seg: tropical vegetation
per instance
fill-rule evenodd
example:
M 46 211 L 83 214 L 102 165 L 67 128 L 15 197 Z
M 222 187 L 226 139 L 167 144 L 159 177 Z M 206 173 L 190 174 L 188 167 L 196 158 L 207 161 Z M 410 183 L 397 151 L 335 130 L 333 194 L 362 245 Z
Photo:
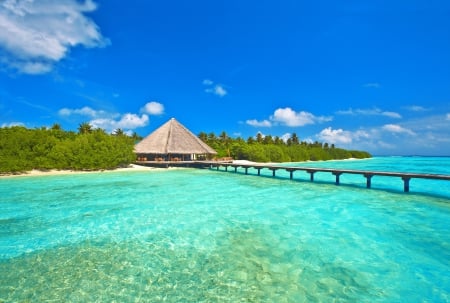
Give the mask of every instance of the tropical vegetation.
M 300 141 L 299 137 L 294 133 L 286 141 L 277 136 L 273 137 L 270 135 L 263 136 L 260 132 L 256 137 L 250 137 L 246 140 L 239 138 L 231 138 L 223 131 L 218 137 L 213 133 L 207 134 L 203 132 L 199 134 L 199 138 L 217 151 L 220 158 L 226 157 L 230 157 L 234 159 L 241 159 L 259 162 L 290 162 L 327 160 L 355 158 L 368 158 L 372 156 L 365 151 L 349 150 L 335 147 L 335 145 L 326 143 Z
M 44 170 L 56 169 L 61 170 L 93 170 L 110 169 L 127 166 L 136 160 L 134 149 L 134 144 L 143 138 L 135 133 L 130 137 L 121 129 L 115 130 L 111 135 L 100 129 L 93 129 L 89 123 L 81 123 L 78 128 L 78 132 L 63 130 L 58 123 L 49 128 L 44 127 L 32 129 L 19 126 L 0 128 L 0 173 L 18 173 L 28 171 L 33 169 Z M 368 152 L 342 149 L 326 143 L 301 141 L 295 133 L 286 140 L 268 135 L 264 136 L 259 134 L 246 140 L 239 138 L 231 138 L 223 131 L 218 137 L 213 133 L 201 132 L 198 137 L 217 151 L 219 158 L 227 157 L 258 162 L 293 162 L 311 160 L 324 160 L 354 158 L 366 158 L 371 156 Z
M 82 123 L 76 132 L 62 130 L 58 123 L 49 128 L 28 129 L 20 126 L 0 128 L 0 173 L 11 173 L 29 171 L 33 169 L 46 170 L 55 169 L 66 170 L 91 170 L 110 169 L 128 165 L 136 160 L 133 149 L 137 134 L 133 137 L 127 136 L 120 130 L 116 130 L 115 135 L 107 134 L 103 129 L 93 129 L 89 123 Z

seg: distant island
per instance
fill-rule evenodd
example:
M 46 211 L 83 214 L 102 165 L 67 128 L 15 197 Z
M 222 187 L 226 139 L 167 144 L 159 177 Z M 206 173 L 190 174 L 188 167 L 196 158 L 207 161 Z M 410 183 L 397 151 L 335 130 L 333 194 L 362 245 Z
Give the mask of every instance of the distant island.
M 256 138 L 250 137 L 246 140 L 239 138 L 231 138 L 223 131 L 218 137 L 213 133 L 208 134 L 201 132 L 198 137 L 218 152 L 217 157 L 230 157 L 236 160 L 247 160 L 255 162 L 290 162 L 313 161 L 334 160 L 355 158 L 359 159 L 366 158 L 370 158 L 371 154 L 365 151 L 353 150 L 349 150 L 338 148 L 333 144 L 301 141 L 294 132 L 286 141 L 277 136 L 273 137 L 269 135 L 262 136 L 259 132 Z
M 122 129 L 117 129 L 112 135 L 101 129 L 93 129 L 87 122 L 79 125 L 78 132 L 62 130 L 58 123 L 49 128 L 44 127 L 32 129 L 19 126 L 0 128 L 0 174 L 21 173 L 35 169 L 40 170 L 93 170 L 112 169 L 127 166 L 137 161 L 133 146 L 142 139 L 135 133 L 129 137 Z M 342 149 L 336 147 L 332 144 L 315 142 L 313 143 L 301 142 L 294 133 L 286 142 L 278 137 L 257 135 L 256 138 L 251 137 L 246 140 L 239 138 L 231 138 L 223 131 L 218 137 L 213 133 L 201 132 L 198 137 L 218 152 L 217 157 L 228 157 L 237 160 L 247 160 L 257 162 L 291 162 L 359 158 L 367 158 L 372 156 L 368 152 Z

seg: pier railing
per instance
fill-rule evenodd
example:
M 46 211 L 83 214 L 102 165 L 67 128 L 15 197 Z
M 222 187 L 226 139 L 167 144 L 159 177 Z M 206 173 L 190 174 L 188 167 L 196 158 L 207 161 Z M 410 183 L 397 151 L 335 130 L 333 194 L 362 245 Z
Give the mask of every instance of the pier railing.
M 335 176 L 335 182 L 338 186 L 340 183 L 340 176 L 343 174 L 352 174 L 361 175 L 366 178 L 366 187 L 371 188 L 373 176 L 378 176 L 397 177 L 402 179 L 404 187 L 404 192 L 409 192 L 410 188 L 410 180 L 414 178 L 422 179 L 443 180 L 450 181 L 450 175 L 430 174 L 395 172 L 375 171 L 340 169 L 308 167 L 288 166 L 265 164 L 245 164 L 216 162 L 213 161 L 209 162 L 202 162 L 204 167 L 215 168 L 219 170 L 220 167 L 224 167 L 226 172 L 230 166 L 236 173 L 238 168 L 242 168 L 245 170 L 245 174 L 248 174 L 248 169 L 252 168 L 257 170 L 257 174 L 259 177 L 261 169 L 267 169 L 272 171 L 272 176 L 276 177 L 276 170 L 286 170 L 290 175 L 290 179 L 293 179 L 294 172 L 299 171 L 303 171 L 310 174 L 310 181 L 314 181 L 314 174 L 318 172 L 328 172 Z

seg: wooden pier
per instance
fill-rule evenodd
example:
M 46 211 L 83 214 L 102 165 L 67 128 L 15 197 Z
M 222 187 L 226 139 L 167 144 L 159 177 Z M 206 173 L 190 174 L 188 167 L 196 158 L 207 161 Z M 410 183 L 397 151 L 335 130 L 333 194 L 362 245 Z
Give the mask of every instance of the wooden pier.
M 248 169 L 253 168 L 257 170 L 257 175 L 259 176 L 262 169 L 267 169 L 272 171 L 272 176 L 275 177 L 277 170 L 285 170 L 290 173 L 290 178 L 292 181 L 294 172 L 299 171 L 303 171 L 310 174 L 310 182 L 314 181 L 314 174 L 318 172 L 328 172 L 335 176 L 335 181 L 336 185 L 340 185 L 340 176 L 344 174 L 352 174 L 361 175 L 366 178 L 366 187 L 371 188 L 372 183 L 371 181 L 373 176 L 384 176 L 401 178 L 404 186 L 404 192 L 409 192 L 410 188 L 410 180 L 414 178 L 421 179 L 444 180 L 450 181 L 450 175 L 429 174 L 394 172 L 372 171 L 357 170 L 341 169 L 319 168 L 308 167 L 286 166 L 266 164 L 247 164 L 227 163 L 211 161 L 210 162 L 205 161 L 197 163 L 207 168 L 219 170 L 220 167 L 224 167 L 227 172 L 229 167 L 234 169 L 235 173 L 239 167 L 245 169 L 245 174 L 248 174 Z

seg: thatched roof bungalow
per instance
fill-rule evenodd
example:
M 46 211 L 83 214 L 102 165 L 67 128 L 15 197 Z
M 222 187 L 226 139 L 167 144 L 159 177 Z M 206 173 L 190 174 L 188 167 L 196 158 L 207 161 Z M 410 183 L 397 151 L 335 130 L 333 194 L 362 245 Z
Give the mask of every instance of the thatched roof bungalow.
M 138 156 L 138 160 L 151 161 L 187 161 L 211 159 L 211 158 L 218 153 L 201 140 L 180 123 L 176 119 L 172 118 L 141 141 L 135 145 L 135 152 Z

